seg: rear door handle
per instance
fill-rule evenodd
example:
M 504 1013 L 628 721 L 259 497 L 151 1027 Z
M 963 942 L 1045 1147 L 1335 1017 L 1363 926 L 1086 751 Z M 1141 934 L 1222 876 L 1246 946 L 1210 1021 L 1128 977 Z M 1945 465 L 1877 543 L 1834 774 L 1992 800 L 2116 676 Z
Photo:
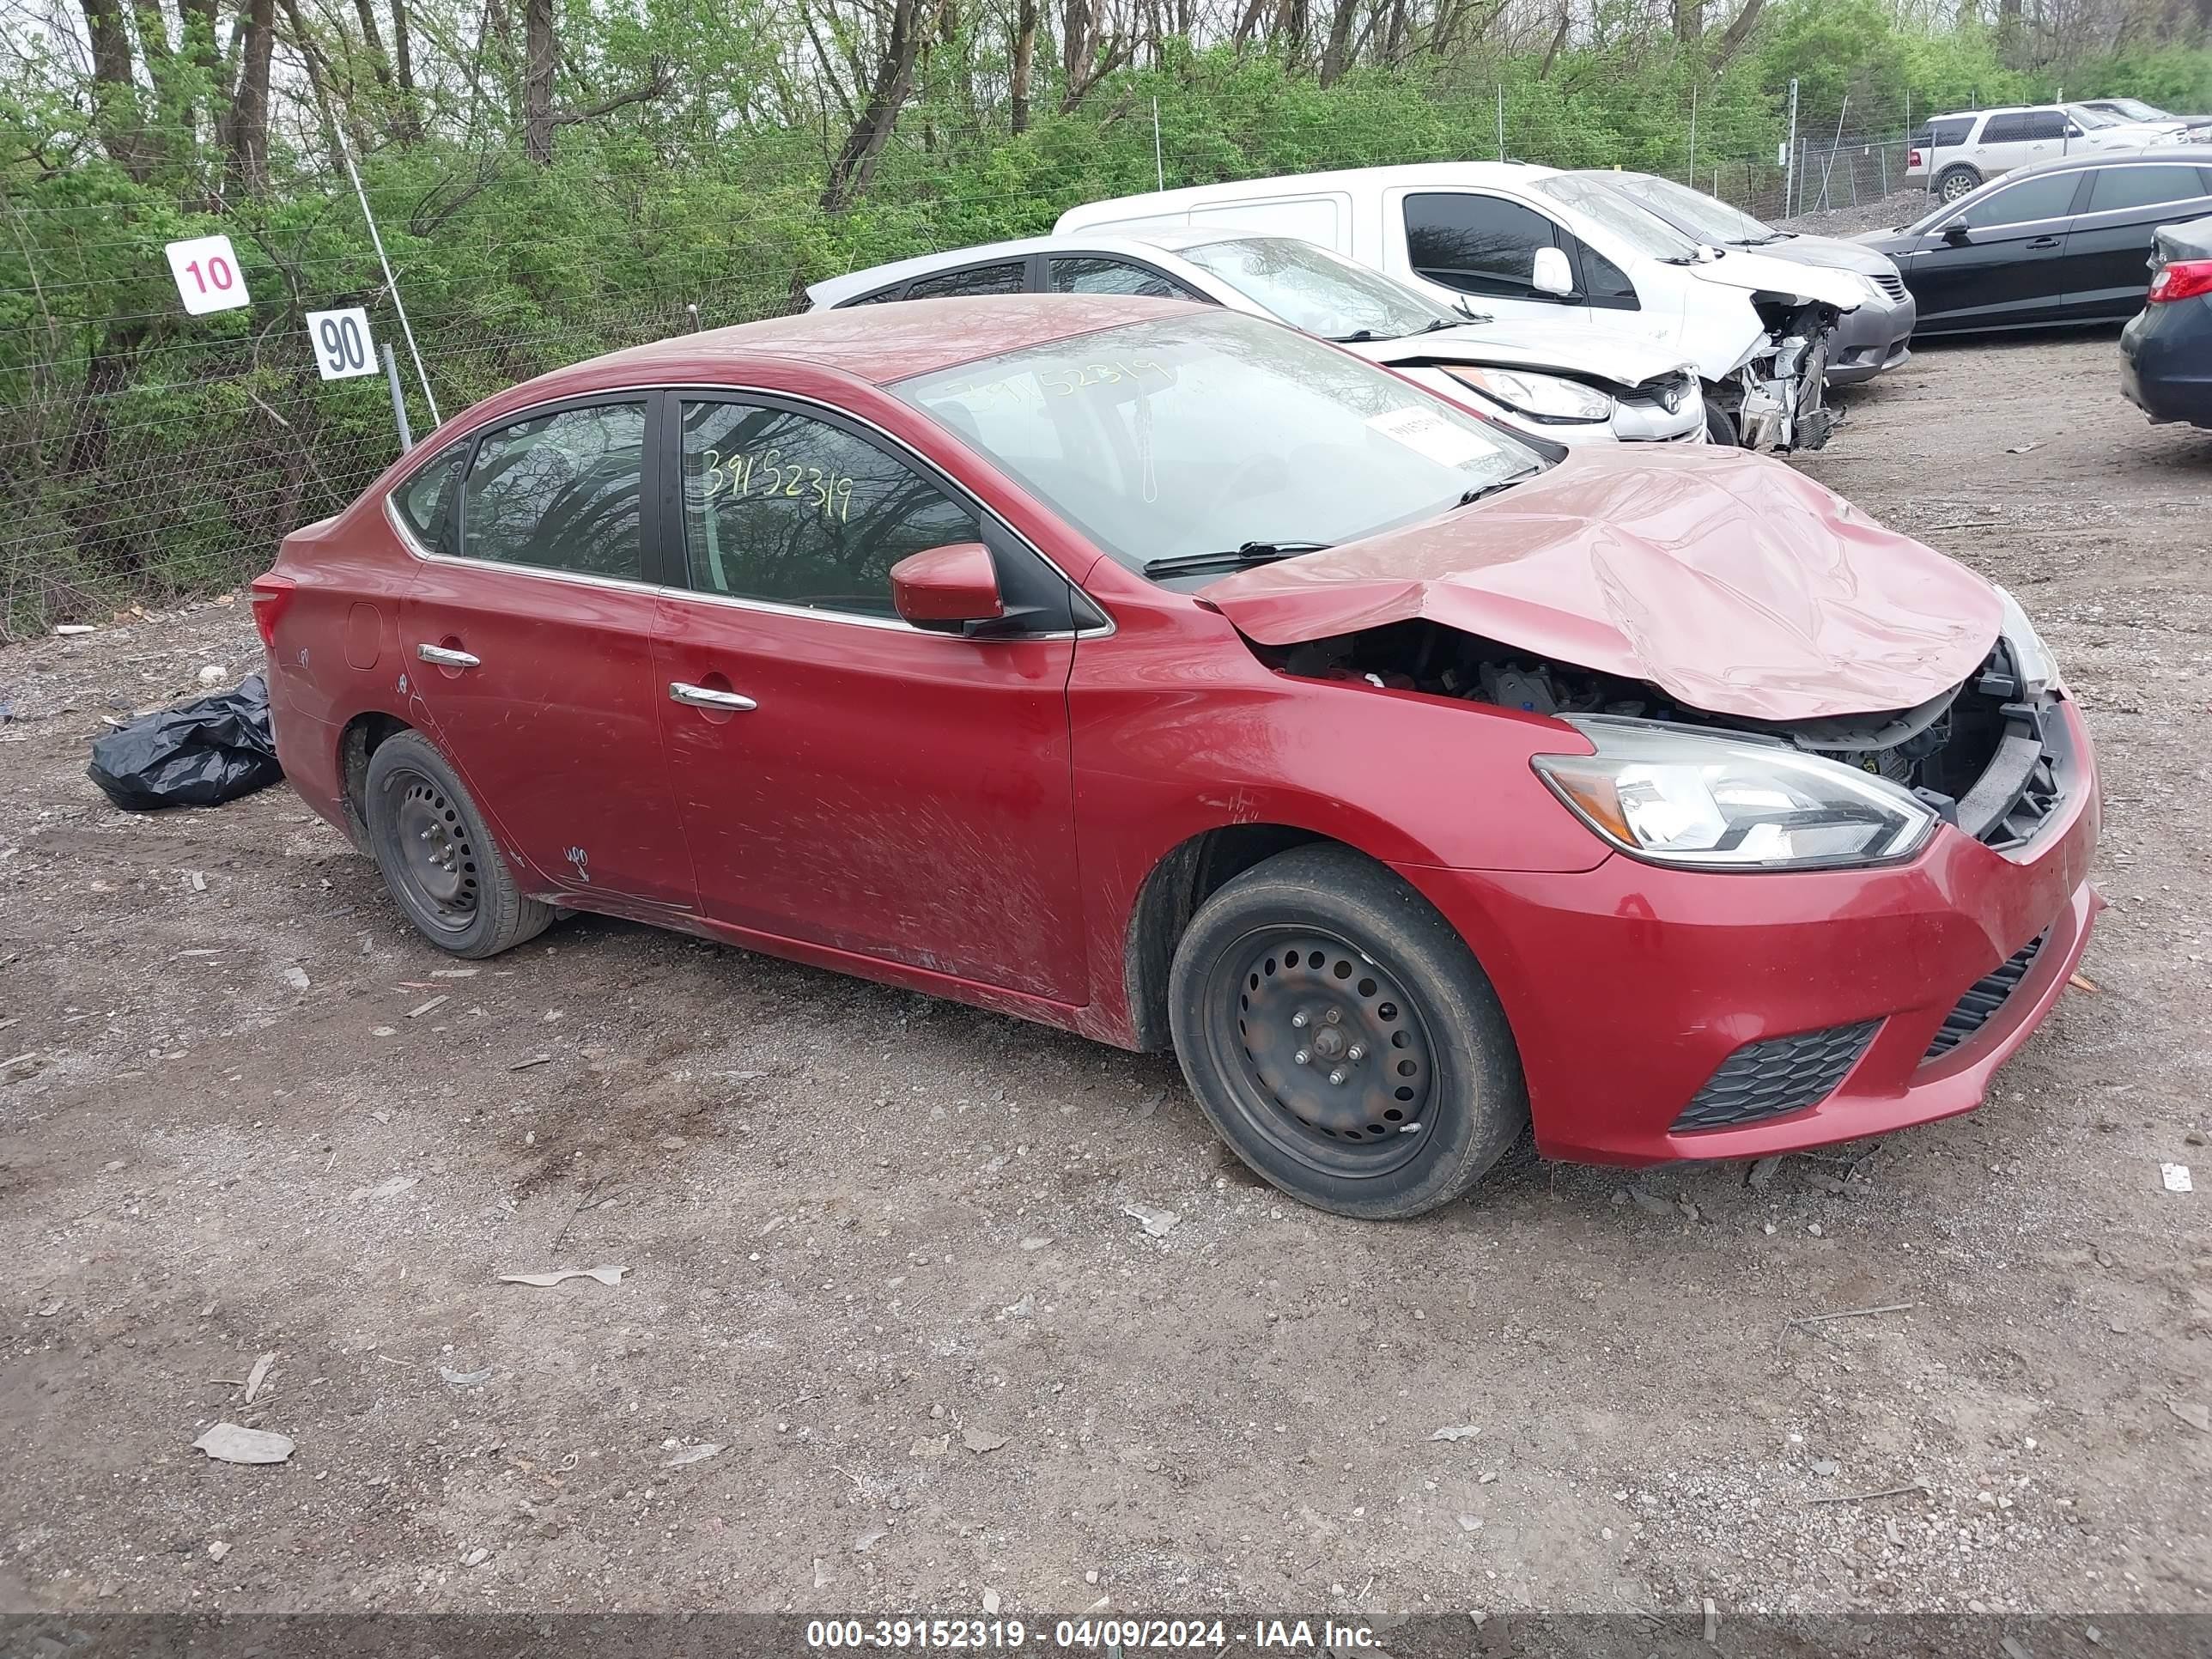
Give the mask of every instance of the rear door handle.
M 721 711 L 747 712 L 756 709 L 757 705 L 755 701 L 737 692 L 720 690 L 681 682 L 670 684 L 669 693 L 672 701 L 690 706 Z
M 418 643 L 416 651 L 418 659 L 423 662 L 442 666 L 461 669 L 470 669 L 480 666 L 480 659 L 471 653 L 425 643 Z
M 2030 250 L 2051 248 L 2059 246 L 2062 239 L 2056 236 L 2039 236 L 2030 240 L 2026 246 Z

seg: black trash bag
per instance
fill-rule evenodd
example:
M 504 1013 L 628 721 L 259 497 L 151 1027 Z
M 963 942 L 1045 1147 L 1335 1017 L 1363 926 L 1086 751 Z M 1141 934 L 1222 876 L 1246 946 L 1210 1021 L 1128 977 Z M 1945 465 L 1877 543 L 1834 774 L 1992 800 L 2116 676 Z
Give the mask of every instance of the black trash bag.
M 183 805 L 210 806 L 224 803 L 281 781 L 283 775 L 275 750 L 265 678 L 258 673 L 246 678 L 234 690 L 202 697 L 131 722 L 94 740 L 88 774 L 117 807 L 135 811 Z

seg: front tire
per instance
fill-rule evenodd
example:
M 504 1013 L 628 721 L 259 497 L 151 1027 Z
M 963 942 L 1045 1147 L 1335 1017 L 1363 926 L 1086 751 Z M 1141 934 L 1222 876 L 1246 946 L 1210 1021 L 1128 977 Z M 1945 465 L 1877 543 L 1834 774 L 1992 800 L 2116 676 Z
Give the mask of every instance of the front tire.
M 1529 1115 L 1517 1051 L 1496 994 L 1468 947 L 1436 909 L 1395 874 L 1345 848 L 1317 845 L 1281 853 L 1235 878 L 1201 904 L 1177 947 L 1170 977 L 1170 1024 L 1185 1076 L 1203 1111 L 1226 1143 L 1255 1172 L 1301 1202 L 1368 1220 L 1410 1218 L 1463 1196 L 1516 1140 Z
M 433 744 L 415 732 L 404 732 L 385 740 L 369 757 L 362 804 L 372 853 L 391 894 L 418 931 L 440 948 L 465 959 L 493 957 L 542 933 L 553 919 L 552 908 L 523 895 L 467 790 Z
M 1708 442 L 1714 445 L 1736 447 L 1740 442 L 1740 435 L 1735 420 L 1728 411 L 1709 398 L 1705 404 L 1705 416 Z

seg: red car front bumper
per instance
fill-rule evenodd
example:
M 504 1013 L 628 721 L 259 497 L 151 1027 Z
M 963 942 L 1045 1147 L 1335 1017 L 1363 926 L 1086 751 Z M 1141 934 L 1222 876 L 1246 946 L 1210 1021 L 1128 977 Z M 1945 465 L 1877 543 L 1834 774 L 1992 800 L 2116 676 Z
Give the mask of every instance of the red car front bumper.
M 2027 848 L 2008 857 L 1947 828 L 1911 862 L 1857 871 L 1725 874 L 1666 868 L 1619 856 L 1578 874 L 1401 870 L 1462 932 L 1485 964 L 1504 1005 L 1522 1053 L 1539 1150 L 1547 1157 L 1631 1165 L 1675 1159 L 1747 1158 L 1877 1134 L 1966 1111 L 1980 1103 L 1993 1074 L 2057 1003 L 2080 960 L 2101 901 L 2087 883 L 2100 823 L 2094 761 L 2077 710 L 2063 703 L 2075 757 L 2066 800 Z M 1729 1057 L 1747 1044 L 1847 1028 L 1871 1021 L 1875 1029 L 1832 1090 L 1807 1106 L 1719 1128 L 1686 1128 L 1678 1121 Z M 2032 962 L 1978 1028 L 1946 1052 L 1930 1054 L 1939 1030 L 1978 982 L 2039 938 Z

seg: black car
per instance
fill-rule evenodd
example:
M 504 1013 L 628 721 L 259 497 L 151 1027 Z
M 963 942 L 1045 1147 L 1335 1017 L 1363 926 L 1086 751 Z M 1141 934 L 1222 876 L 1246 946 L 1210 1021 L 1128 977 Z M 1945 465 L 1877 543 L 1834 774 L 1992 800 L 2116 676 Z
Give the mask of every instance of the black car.
M 2212 216 L 2162 228 L 2157 234 L 2150 289 L 2143 310 L 2129 323 L 2122 336 L 2124 393 L 2156 422 L 2182 422 L 2212 428 Z
M 1891 257 L 1917 304 L 1916 337 L 2124 320 L 2142 306 L 2154 233 L 2160 225 L 2212 214 L 2212 146 L 2190 145 L 2079 155 L 2017 168 L 1934 210 L 1911 226 L 1865 234 L 1856 240 Z

